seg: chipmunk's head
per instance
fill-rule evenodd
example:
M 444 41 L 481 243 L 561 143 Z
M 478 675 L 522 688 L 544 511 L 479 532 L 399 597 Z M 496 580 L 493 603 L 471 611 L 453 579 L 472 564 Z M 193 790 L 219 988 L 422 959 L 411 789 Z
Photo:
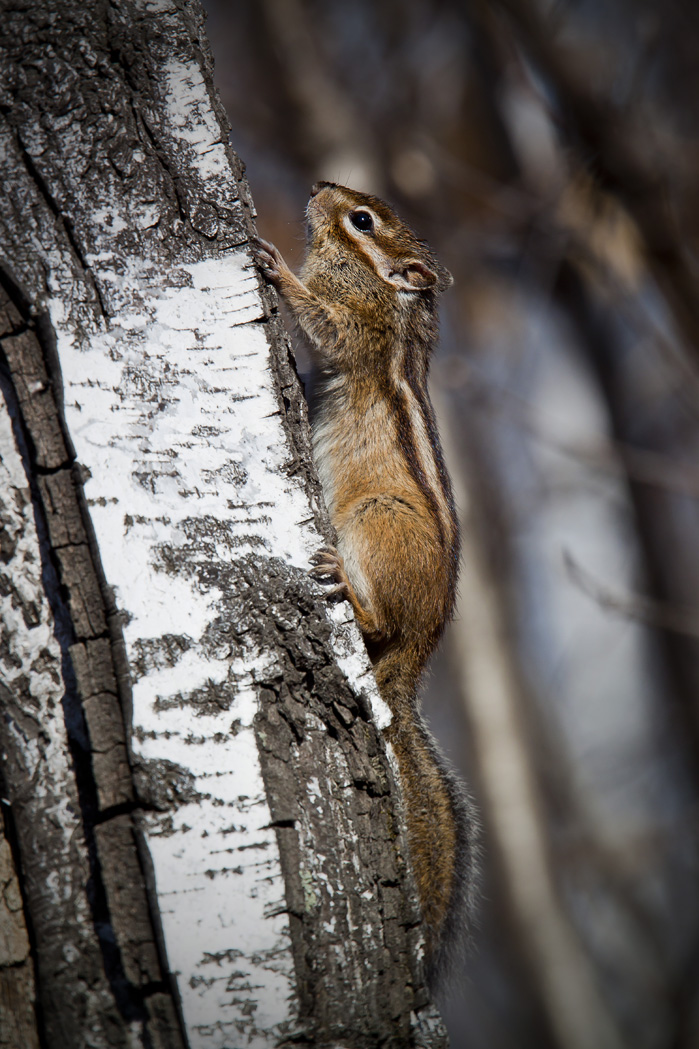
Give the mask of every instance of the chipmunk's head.
M 402 222 L 388 205 L 380 199 L 330 182 L 318 182 L 313 186 L 307 209 L 309 256 L 321 257 L 326 264 L 332 264 L 335 256 L 348 255 L 363 269 L 373 274 L 386 285 L 403 293 L 441 292 L 452 283 L 452 276 L 436 259 L 426 244 L 418 239 L 411 229 Z

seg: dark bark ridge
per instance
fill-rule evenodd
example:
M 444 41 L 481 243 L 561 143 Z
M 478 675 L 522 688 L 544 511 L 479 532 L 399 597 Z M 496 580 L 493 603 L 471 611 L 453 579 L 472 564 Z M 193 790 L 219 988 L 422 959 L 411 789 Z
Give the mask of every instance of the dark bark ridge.
M 144 882 L 150 875 L 148 856 L 139 854 L 134 833 L 148 809 L 169 818 L 192 795 L 186 771 L 173 764 L 138 765 L 135 792 L 129 751 L 130 688 L 119 615 L 102 570 L 83 489 L 84 468 L 77 464 L 63 418 L 61 381 L 43 302 L 60 294 L 77 339 L 88 345 L 95 333 L 119 328 L 119 281 L 101 281 L 92 261 L 105 245 L 97 214 L 130 216 L 131 221 L 111 232 L 115 257 L 149 259 L 154 289 L 182 280 L 180 265 L 228 253 L 248 239 L 252 211 L 240 164 L 229 148 L 225 190 L 212 189 L 170 128 L 159 75 L 169 59 L 198 62 L 224 142 L 227 128 L 212 86 L 211 65 L 198 3 L 56 3 L 18 3 L 3 15 L 0 163 L 6 194 L 0 204 L 0 252 L 3 262 L 3 384 L 28 479 L 42 559 L 43 581 L 61 654 L 63 713 L 70 741 L 77 819 L 74 866 L 92 922 L 84 953 L 68 967 L 57 960 L 64 921 L 47 892 L 52 853 L 8 725 L 25 725 L 32 697 L 3 691 L 5 778 L 17 830 L 27 916 L 35 939 L 42 1036 L 47 1046 L 124 1045 L 137 1023 L 143 1045 L 180 1046 L 177 1006 L 164 976 L 157 917 L 151 922 Z M 216 627 L 202 644 L 239 653 L 253 642 L 275 653 L 273 667 L 255 674 L 260 707 L 254 725 L 283 868 L 299 1002 L 294 1044 L 323 1044 L 340 1039 L 349 1046 L 444 1045 L 443 1030 L 427 998 L 420 965 L 418 912 L 411 893 L 391 768 L 366 706 L 336 668 L 332 628 L 316 587 L 299 571 L 261 555 L 220 564 L 210 532 L 198 519 L 184 547 L 161 549 L 162 570 L 196 576 L 202 592 L 215 588 L 223 595 Z M 278 408 L 288 439 L 287 475 L 301 478 L 320 532 L 328 528 L 310 458 L 305 408 L 270 291 L 263 290 L 263 324 L 272 348 Z M 177 660 L 188 639 L 162 636 L 144 660 Z M 157 402 L 163 385 L 142 374 L 143 398 Z M 228 681 L 209 700 L 225 710 L 234 698 Z M 89 1013 L 80 1003 L 97 987 L 105 1005 Z M 206 696 L 182 695 L 181 705 L 203 704 Z M 30 733 L 41 739 L 41 725 L 33 722 Z

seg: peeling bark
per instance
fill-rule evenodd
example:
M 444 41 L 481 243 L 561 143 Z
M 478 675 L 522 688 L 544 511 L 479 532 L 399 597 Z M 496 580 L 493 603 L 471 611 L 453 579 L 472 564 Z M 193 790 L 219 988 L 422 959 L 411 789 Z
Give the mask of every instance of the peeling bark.
M 3 13 L 0 171 L 7 193 L 0 202 L 0 372 L 4 397 L 0 553 L 2 748 L 27 921 L 35 948 L 37 1019 L 45 1046 L 269 1046 L 273 1045 L 444 1046 L 444 1031 L 424 988 L 421 932 L 393 769 L 379 732 L 387 718 L 347 603 L 329 605 L 306 571 L 309 556 L 327 537 L 328 524 L 312 466 L 305 406 L 270 290 L 262 287 L 247 246 L 253 211 L 240 163 L 227 144 L 227 125 L 212 87 L 211 64 L 198 3 L 173 0 L 33 4 L 26 0 Z

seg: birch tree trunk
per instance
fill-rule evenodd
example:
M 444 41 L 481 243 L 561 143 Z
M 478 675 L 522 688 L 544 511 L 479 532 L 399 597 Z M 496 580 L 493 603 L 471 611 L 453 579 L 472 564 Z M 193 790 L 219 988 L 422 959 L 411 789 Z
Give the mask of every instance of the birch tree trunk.
M 210 57 L 198 0 L 14 0 L 2 10 L 0 114 L 0 618 L 0 737 L 5 838 L 0 844 L 0 1046 L 103 1047 L 444 1046 L 444 1031 L 424 988 L 419 912 L 409 869 L 393 769 L 379 731 L 388 721 L 347 603 L 329 605 L 305 568 L 329 530 L 310 458 L 305 407 L 271 291 L 262 285 L 247 244 L 254 215 L 240 163 L 227 144 L 227 125 L 212 86 Z

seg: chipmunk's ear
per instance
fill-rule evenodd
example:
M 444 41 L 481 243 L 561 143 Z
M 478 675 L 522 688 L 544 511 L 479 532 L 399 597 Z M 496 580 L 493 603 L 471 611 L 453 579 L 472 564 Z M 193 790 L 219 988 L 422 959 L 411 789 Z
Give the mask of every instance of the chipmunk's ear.
M 419 291 L 435 287 L 437 291 L 442 291 L 454 281 L 451 275 L 446 269 L 438 264 L 432 267 L 419 260 L 415 259 L 407 262 L 398 269 L 392 270 L 388 276 L 388 280 L 401 290 L 412 291 Z

